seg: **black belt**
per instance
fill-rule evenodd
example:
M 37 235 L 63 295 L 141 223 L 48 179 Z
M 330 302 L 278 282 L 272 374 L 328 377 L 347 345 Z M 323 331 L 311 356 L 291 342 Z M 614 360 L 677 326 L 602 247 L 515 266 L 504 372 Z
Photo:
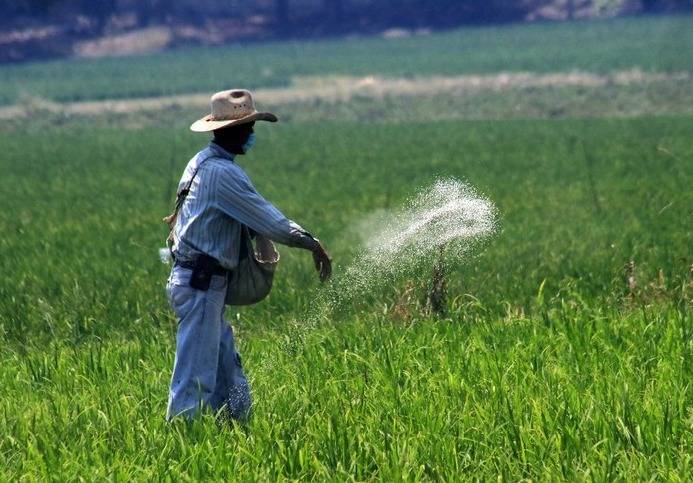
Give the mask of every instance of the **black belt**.
M 176 260 L 174 264 L 183 268 L 194 270 L 197 268 L 197 260 L 192 261 Z M 214 275 L 227 275 L 228 270 L 219 264 L 217 263 L 215 267 L 212 268 L 211 273 Z

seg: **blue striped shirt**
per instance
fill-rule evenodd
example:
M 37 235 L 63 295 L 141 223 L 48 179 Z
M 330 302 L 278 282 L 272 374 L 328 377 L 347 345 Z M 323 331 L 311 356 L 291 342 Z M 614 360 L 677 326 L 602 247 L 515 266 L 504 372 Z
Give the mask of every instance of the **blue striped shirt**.
M 240 244 L 241 224 L 245 224 L 259 234 L 274 241 L 288 246 L 314 249 L 319 242 L 300 226 L 286 217 L 274 206 L 260 195 L 243 169 L 233 161 L 235 156 L 214 143 L 209 145 L 192 158 L 185 169 L 178 187 L 178 192 L 187 186 L 196 168 L 197 172 L 186 198 L 179 211 L 174 229 L 173 254 L 177 260 L 192 261 L 201 253 L 214 257 L 224 268 L 231 269 L 237 267 Z

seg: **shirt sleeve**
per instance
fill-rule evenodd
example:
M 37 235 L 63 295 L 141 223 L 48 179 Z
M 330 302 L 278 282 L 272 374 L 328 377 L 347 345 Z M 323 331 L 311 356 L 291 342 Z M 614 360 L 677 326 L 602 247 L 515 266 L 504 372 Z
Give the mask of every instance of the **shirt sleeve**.
M 320 243 L 309 233 L 296 223 L 285 216 L 273 205 L 259 194 L 246 174 L 235 165 L 235 170 L 225 170 L 219 174 L 216 184 L 216 196 L 220 209 L 229 216 L 246 225 L 257 233 L 276 242 L 289 246 L 314 250 Z

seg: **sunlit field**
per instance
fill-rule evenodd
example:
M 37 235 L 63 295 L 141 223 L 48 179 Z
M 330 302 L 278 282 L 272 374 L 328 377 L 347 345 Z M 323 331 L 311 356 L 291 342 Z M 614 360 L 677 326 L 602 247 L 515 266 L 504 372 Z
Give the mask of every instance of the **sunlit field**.
M 220 426 L 210 413 L 191 424 L 163 421 L 177 328 L 163 291 L 169 269 L 156 255 L 167 234 L 161 218 L 170 211 L 176 182 L 187 161 L 208 139 L 185 130 L 196 114 L 174 110 L 135 123 L 128 119 L 57 118 L 5 123 L 0 130 L 1 253 L 0 308 L 0 480 L 201 479 L 245 481 L 286 479 L 383 480 L 689 480 L 693 464 L 693 325 L 691 321 L 693 116 L 671 115 L 572 119 L 438 120 L 431 109 L 420 119 L 395 118 L 311 120 L 306 107 L 298 120 L 257 126 L 258 146 L 241 160 L 260 192 L 321 239 L 335 260 L 334 282 L 321 287 L 307 253 L 284 248 L 275 286 L 268 300 L 248 309 L 227 308 L 253 390 L 254 410 L 248 428 Z M 247 47 L 261 53 L 273 71 L 265 80 L 257 71 L 208 73 L 215 51 L 174 52 L 147 58 L 40 64 L 0 68 L 2 102 L 13 102 L 19 78 L 57 101 L 188 92 L 201 71 L 207 78 L 194 92 L 235 84 L 278 85 L 297 74 L 368 74 L 378 64 L 384 74 L 418 76 L 518 70 L 555 71 L 576 68 L 603 73 L 635 67 L 661 72 L 692 71 L 691 58 L 681 55 L 691 18 L 669 20 L 630 19 L 563 26 L 541 25 L 463 31 L 402 39 L 393 52 L 384 39 Z M 422 187 L 441 177 L 455 177 L 472 185 L 497 204 L 500 230 L 467 258 L 447 261 L 447 295 L 443 309 L 435 312 L 427 303 L 433 267 L 407 272 L 334 310 L 323 305 L 325 292 L 344 283 L 344 273 L 363 249 L 364 223 L 373 213 L 397 208 Z M 169 92 L 143 76 L 158 65 L 172 81 Z M 400 64 L 395 61 L 400 46 L 427 60 Z M 506 47 L 518 40 L 533 45 L 531 52 L 511 56 Z M 662 52 L 637 48 L 637 39 L 648 37 Z M 79 80 L 81 69 L 93 69 L 94 83 Z M 442 53 L 447 42 L 460 47 L 455 55 Z M 316 55 L 297 58 L 287 56 L 291 49 Z M 314 61 L 332 48 L 343 54 Z M 45 80 L 54 71 L 59 73 L 53 89 Z M 576 45 L 573 51 L 560 49 L 563 41 Z

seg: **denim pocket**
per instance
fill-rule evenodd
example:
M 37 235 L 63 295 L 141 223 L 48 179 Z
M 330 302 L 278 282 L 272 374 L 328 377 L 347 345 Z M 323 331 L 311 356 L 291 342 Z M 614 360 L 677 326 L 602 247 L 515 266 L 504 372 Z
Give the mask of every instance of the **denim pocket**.
M 171 284 L 169 290 L 169 300 L 174 312 L 179 319 L 183 318 L 187 311 L 186 306 L 194 301 L 197 291 L 189 286 Z
M 168 285 L 173 286 L 189 286 L 190 279 L 192 272 L 192 270 L 178 266 L 174 266 L 174 267 L 169 278 Z

